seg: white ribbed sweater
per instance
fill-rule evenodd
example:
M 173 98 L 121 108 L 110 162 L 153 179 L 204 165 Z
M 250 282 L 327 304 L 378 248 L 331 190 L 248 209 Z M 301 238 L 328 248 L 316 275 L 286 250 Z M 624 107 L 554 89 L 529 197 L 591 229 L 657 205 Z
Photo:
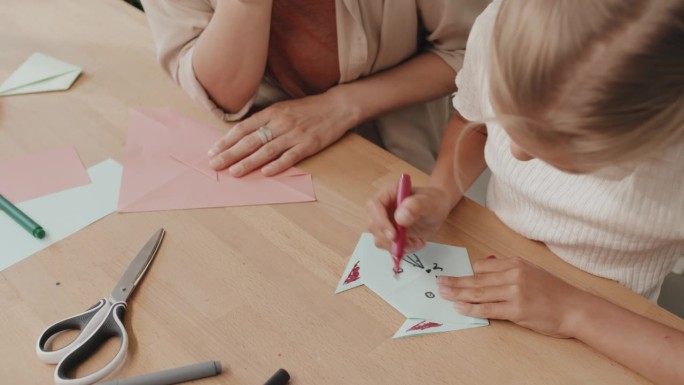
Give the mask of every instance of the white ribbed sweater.
M 671 270 L 676 258 L 684 253 L 684 145 L 675 146 L 658 158 L 642 162 L 628 169 L 608 168 L 589 175 L 573 175 L 562 172 L 537 159 L 525 162 L 514 159 L 510 151 L 510 138 L 497 123 L 487 123 L 488 137 L 485 149 L 485 157 L 492 174 L 487 193 L 487 205 L 509 227 L 528 238 L 543 242 L 559 257 L 581 269 L 596 275 L 615 280 L 636 292 L 653 300 L 658 296 L 663 278 Z M 475 22 L 468 41 L 464 66 L 457 76 L 458 91 L 454 99 L 454 106 L 463 117 L 471 121 L 481 121 L 495 117 L 489 99 L 487 72 L 490 36 L 500 1 L 492 3 Z

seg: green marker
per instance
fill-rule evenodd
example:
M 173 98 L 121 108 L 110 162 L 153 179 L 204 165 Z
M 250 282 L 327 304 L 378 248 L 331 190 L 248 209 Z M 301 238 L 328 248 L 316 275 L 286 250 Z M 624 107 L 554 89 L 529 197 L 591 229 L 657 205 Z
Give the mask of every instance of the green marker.
M 8 216 L 25 229 L 35 237 L 39 239 L 44 238 L 45 234 L 45 230 L 38 224 L 34 221 L 18 208 L 11 203 L 7 200 L 0 194 L 0 207 Z

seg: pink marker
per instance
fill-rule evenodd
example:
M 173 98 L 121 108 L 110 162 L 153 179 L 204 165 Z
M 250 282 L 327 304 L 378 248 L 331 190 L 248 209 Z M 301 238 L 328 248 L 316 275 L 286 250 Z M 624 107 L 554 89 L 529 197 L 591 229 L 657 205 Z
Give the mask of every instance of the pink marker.
M 396 224 L 396 231 L 397 233 L 395 239 L 392 243 L 391 248 L 391 252 L 394 262 L 394 266 L 393 270 L 395 274 L 401 273 L 400 262 L 403 257 L 406 241 L 406 233 L 404 227 Z M 411 195 L 411 182 L 410 175 L 406 174 L 402 174 L 398 185 L 396 201 L 396 207 L 398 208 L 405 198 Z

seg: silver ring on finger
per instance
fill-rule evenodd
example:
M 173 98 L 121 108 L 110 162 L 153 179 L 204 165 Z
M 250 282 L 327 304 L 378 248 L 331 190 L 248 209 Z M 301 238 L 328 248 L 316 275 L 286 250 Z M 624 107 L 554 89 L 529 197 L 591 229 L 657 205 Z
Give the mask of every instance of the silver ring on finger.
M 273 134 L 270 128 L 266 126 L 263 126 L 256 130 L 256 133 L 260 140 L 262 145 L 264 145 L 269 142 L 273 139 Z

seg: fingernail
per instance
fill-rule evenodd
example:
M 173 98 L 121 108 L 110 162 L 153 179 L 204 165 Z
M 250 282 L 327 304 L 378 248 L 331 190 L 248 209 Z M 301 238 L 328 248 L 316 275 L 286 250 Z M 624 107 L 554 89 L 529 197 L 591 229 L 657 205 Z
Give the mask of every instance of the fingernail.
M 496 256 L 492 255 L 491 255 L 486 258 L 488 259 L 496 259 Z
M 243 170 L 243 166 L 240 164 L 236 164 L 229 168 L 229 172 L 233 175 L 237 175 L 241 174 Z
M 438 276 L 437 279 L 438 284 L 446 284 L 448 282 L 447 277 L 443 276 Z
M 466 306 L 465 303 L 457 301 L 455 301 L 453 306 L 454 306 L 455 309 L 460 312 L 464 311 Z
M 394 237 L 394 233 L 390 230 L 388 229 L 384 231 L 384 235 L 389 239 L 392 240 Z
M 439 294 L 443 297 L 447 297 L 451 292 L 451 291 L 448 287 L 442 286 L 440 286 L 439 289 Z
M 400 222 L 408 222 L 410 218 L 408 211 L 404 209 L 400 208 L 395 213 L 395 220 L 399 221 Z
M 212 157 L 218 154 L 218 148 L 216 147 L 212 147 L 212 148 L 208 150 L 208 156 Z
M 217 159 L 211 159 L 210 162 L 210 166 L 213 168 L 217 168 L 221 166 L 222 164 L 221 160 Z

